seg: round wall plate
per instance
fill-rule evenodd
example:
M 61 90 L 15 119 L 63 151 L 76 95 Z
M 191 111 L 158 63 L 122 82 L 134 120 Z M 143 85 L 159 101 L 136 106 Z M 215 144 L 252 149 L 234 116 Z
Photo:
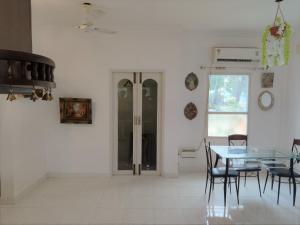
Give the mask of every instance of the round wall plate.
M 184 114 L 187 119 L 192 120 L 197 117 L 198 111 L 196 105 L 193 103 L 191 102 L 187 104 L 184 110 Z
M 192 72 L 193 73 L 189 73 L 186 78 L 185 81 L 185 85 L 187 89 L 191 91 L 195 90 L 198 86 L 199 80 L 198 82 L 198 78 L 196 74 Z

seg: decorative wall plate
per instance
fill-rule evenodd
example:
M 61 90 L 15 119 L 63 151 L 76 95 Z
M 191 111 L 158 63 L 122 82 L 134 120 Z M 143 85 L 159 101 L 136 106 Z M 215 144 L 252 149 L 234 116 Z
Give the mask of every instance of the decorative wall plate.
M 274 95 L 269 91 L 265 91 L 261 92 L 261 93 L 258 98 L 258 104 L 261 110 L 263 111 L 267 111 L 271 109 L 273 107 L 274 103 Z
M 197 108 L 195 104 L 191 102 L 192 103 L 188 103 L 185 108 L 184 110 L 184 114 L 187 119 L 192 120 L 197 116 L 198 112 Z
M 186 78 L 185 80 L 185 84 L 186 88 L 190 90 L 191 91 L 195 90 L 197 88 L 198 84 L 198 78 L 196 74 L 192 72 L 193 73 L 189 73 Z

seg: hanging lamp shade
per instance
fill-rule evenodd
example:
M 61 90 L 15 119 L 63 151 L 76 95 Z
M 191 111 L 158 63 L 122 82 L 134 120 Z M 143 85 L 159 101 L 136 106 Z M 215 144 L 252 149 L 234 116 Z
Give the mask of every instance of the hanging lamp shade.
M 292 32 L 291 27 L 289 23 L 285 21 L 283 13 L 281 9 L 280 4 L 283 0 L 276 0 L 277 6 L 277 10 L 273 24 L 266 27 L 263 33 L 262 42 L 262 64 L 268 68 L 269 67 L 287 65 L 289 61 L 290 51 L 290 41 Z

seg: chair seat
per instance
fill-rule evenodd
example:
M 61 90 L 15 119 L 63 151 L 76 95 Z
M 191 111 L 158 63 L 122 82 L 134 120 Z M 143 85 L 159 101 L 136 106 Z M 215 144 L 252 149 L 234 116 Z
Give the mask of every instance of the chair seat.
M 291 172 L 289 168 L 273 168 L 275 169 L 270 169 L 270 173 L 275 176 L 286 177 L 291 177 L 291 175 L 292 177 Z M 296 177 L 300 177 L 300 174 L 299 174 L 295 172 L 294 171 L 294 176 Z
M 210 170 L 211 175 L 215 177 L 225 177 L 225 172 L 226 168 L 224 167 L 220 167 L 216 168 L 213 168 L 211 172 Z M 228 177 L 237 177 L 239 175 L 238 171 L 231 169 L 229 169 L 228 172 Z
M 259 164 L 262 162 L 259 160 L 247 160 L 244 162 L 248 163 L 253 164 Z
M 276 166 L 278 168 L 279 167 L 283 168 L 281 167 L 288 167 L 283 163 L 264 163 L 264 165 L 268 168 L 266 169 L 270 169 L 274 168 L 275 170 Z
M 261 171 L 261 167 L 260 164 L 256 163 L 247 163 L 245 164 L 240 166 L 234 167 L 234 164 L 233 167 L 236 171 L 243 172 L 252 172 Z
M 254 172 L 261 171 L 261 168 L 259 167 L 243 167 L 239 168 L 235 168 L 236 171 L 243 172 Z

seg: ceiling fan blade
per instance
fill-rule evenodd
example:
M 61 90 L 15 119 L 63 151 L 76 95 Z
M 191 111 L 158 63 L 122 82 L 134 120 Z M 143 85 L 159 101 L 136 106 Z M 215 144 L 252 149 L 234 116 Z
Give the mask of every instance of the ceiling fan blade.
M 116 31 L 105 28 L 103 28 L 95 27 L 93 22 L 91 22 L 91 14 L 93 14 L 97 16 L 101 16 L 102 15 L 106 12 L 99 8 L 95 8 L 93 4 L 88 2 L 84 2 L 82 5 L 84 13 L 84 22 L 78 25 L 77 27 L 80 31 L 87 32 L 97 31 L 98 32 L 108 34 L 113 34 L 117 33 Z

